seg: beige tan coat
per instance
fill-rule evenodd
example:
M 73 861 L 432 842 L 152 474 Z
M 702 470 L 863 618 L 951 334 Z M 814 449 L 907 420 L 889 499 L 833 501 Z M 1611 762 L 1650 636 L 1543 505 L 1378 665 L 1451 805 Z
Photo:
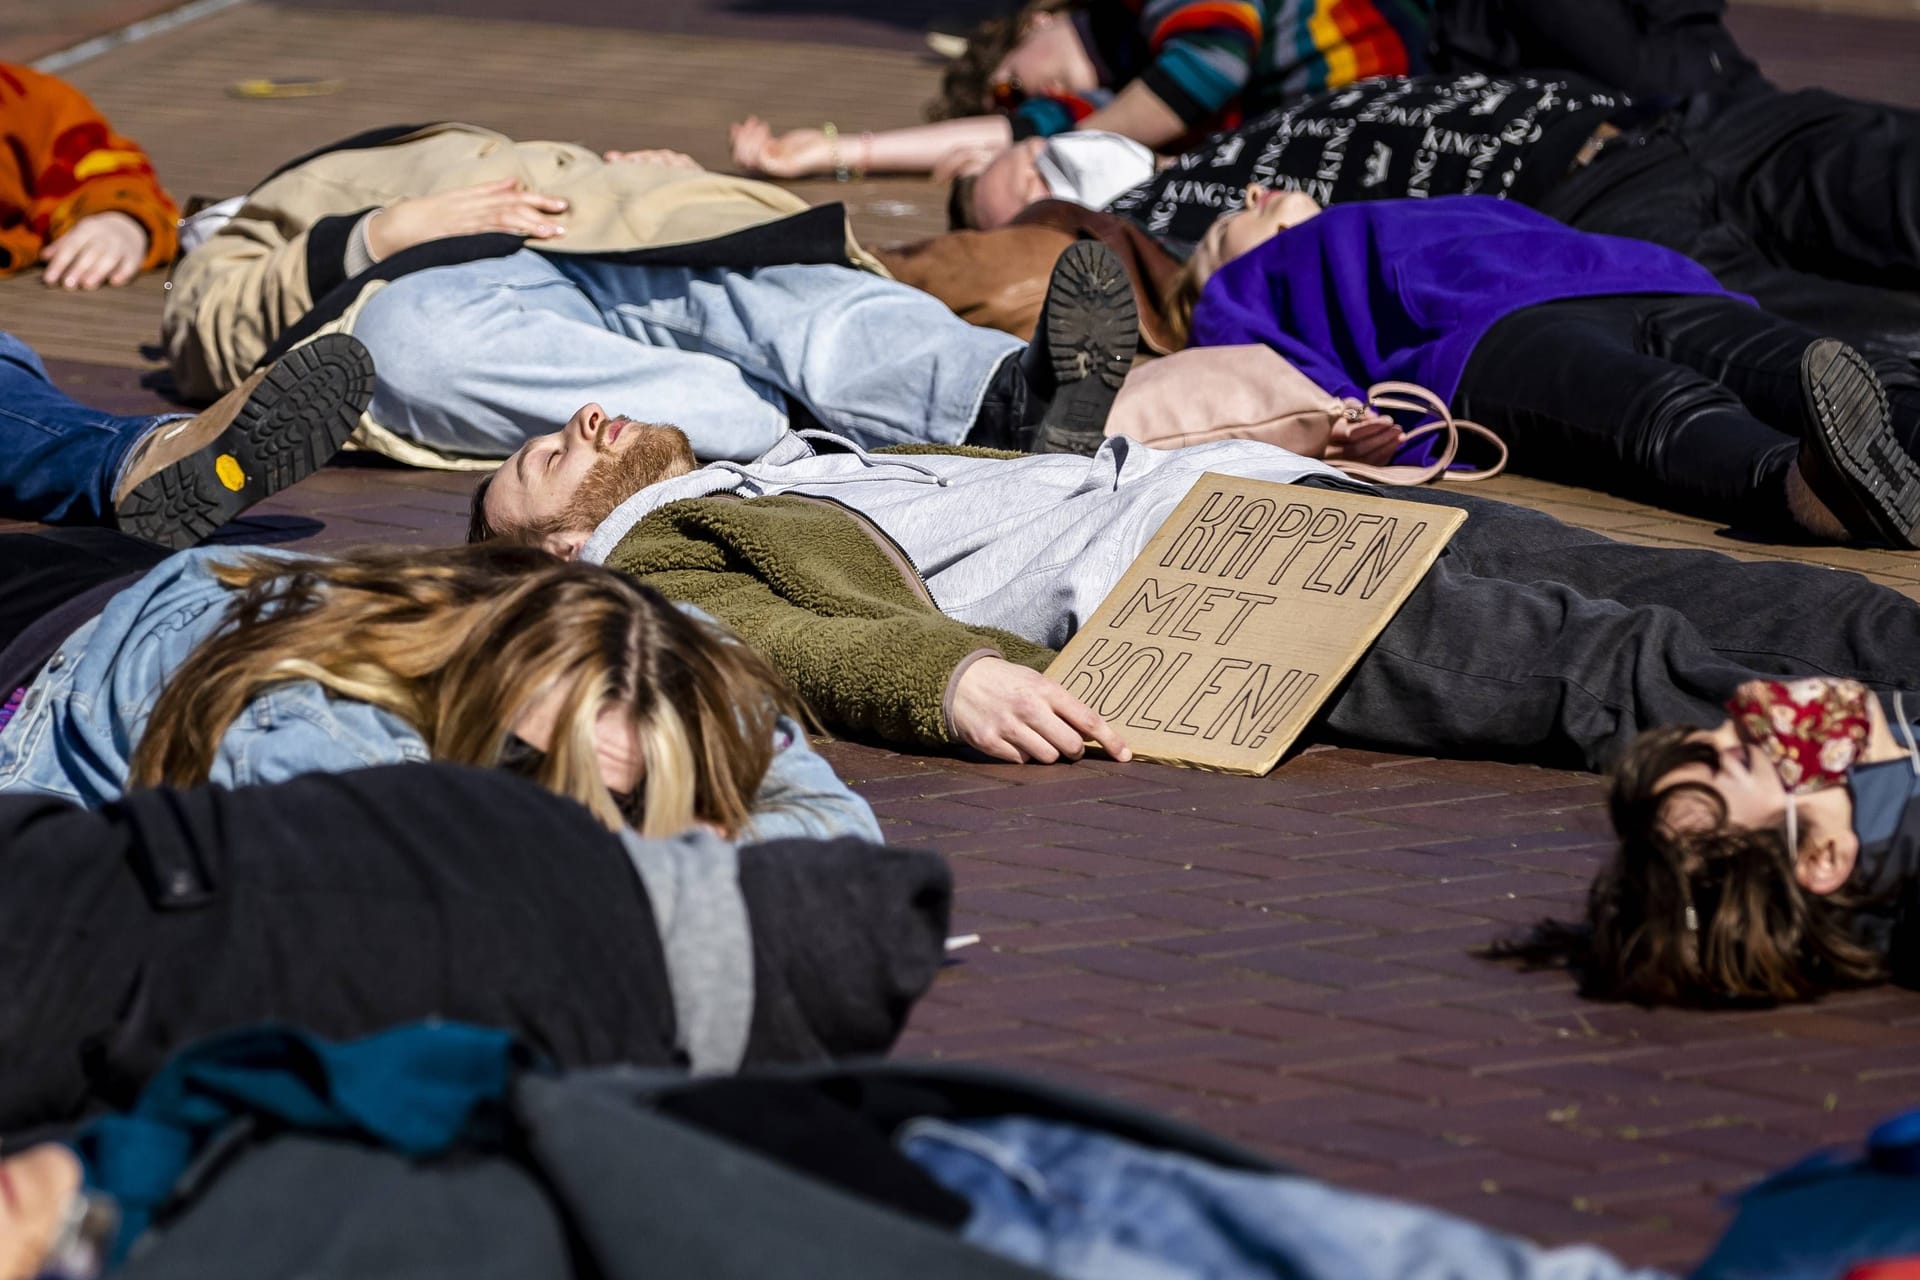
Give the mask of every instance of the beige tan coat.
M 174 378 L 183 396 L 209 400 L 238 384 L 289 327 L 301 321 L 317 303 L 308 276 L 309 232 L 323 219 L 507 177 L 518 177 L 529 189 L 567 200 L 566 236 L 541 244 L 542 251 L 593 254 L 691 244 L 778 221 L 810 207 L 798 197 L 771 184 L 725 175 L 646 164 L 607 162 L 582 146 L 558 142 L 521 142 L 476 126 L 454 123 L 429 126 L 378 145 L 325 152 L 275 175 L 250 193 L 235 218 L 184 258 L 174 273 L 163 316 L 162 335 Z M 494 466 L 441 456 L 394 435 L 365 417 L 353 442 L 419 466 Z M 372 281 L 319 332 L 351 331 L 360 308 L 382 282 Z M 848 260 L 869 270 L 883 271 L 848 231 Z

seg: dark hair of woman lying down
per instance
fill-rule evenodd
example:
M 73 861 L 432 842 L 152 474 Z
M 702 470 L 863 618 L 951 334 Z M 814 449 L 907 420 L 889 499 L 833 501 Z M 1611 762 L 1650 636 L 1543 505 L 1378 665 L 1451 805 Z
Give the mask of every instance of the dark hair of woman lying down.
M 1818 679 L 1748 682 L 1729 700 L 1729 719 L 1711 729 L 1669 725 L 1642 734 L 1613 771 L 1609 805 L 1619 847 L 1591 887 L 1585 922 L 1544 921 L 1525 936 L 1497 944 L 1490 953 L 1537 965 L 1568 962 L 1580 975 L 1583 993 L 1597 998 L 1701 1006 L 1807 1000 L 1828 992 L 1886 981 L 1920 984 L 1915 906 L 1920 900 L 1920 709 L 1894 694 L 1887 704 L 1852 680 Z

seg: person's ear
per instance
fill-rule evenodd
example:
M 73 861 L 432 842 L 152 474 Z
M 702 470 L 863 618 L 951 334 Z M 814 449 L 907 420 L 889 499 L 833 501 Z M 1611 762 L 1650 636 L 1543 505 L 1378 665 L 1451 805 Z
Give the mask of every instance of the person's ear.
M 1837 836 L 1802 838 L 1794 869 L 1796 879 L 1802 888 L 1815 895 L 1824 896 L 1833 894 L 1844 885 L 1852 871 L 1852 858 L 1845 856 Z
M 548 533 L 542 540 L 541 547 L 562 559 L 571 561 L 577 559 L 590 535 L 590 531 L 579 530 Z

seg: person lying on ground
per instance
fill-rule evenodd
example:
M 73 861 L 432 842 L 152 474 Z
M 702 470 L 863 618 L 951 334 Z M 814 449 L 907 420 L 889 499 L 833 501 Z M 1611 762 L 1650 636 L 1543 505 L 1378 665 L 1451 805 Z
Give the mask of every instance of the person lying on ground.
M 381 376 L 356 442 L 416 465 L 490 468 L 587 396 L 683 424 L 702 459 L 748 460 L 765 451 L 793 421 L 819 423 L 872 444 L 971 442 L 1026 449 L 1085 435 L 1097 442 L 1104 400 L 1079 397 L 1125 372 L 1134 348 L 1098 349 L 1099 304 L 1026 350 L 1009 336 L 968 326 L 932 297 L 886 278 L 852 238 L 841 205 L 812 208 L 781 188 L 662 161 L 658 153 L 592 153 L 568 143 L 520 142 L 467 124 L 364 134 L 297 161 L 266 179 L 179 264 L 163 315 L 163 335 L 175 381 L 190 399 L 231 388 L 261 361 L 320 332 L 350 332 L 369 347 Z M 1101 375 L 1060 403 L 1048 341 L 1088 349 Z M 1071 287 L 1091 300 L 1112 292 L 1098 280 L 1072 279 Z M 1092 371 L 1071 361 L 1074 380 Z
M 1254 188 L 1243 208 L 1218 220 L 1175 280 L 1167 309 L 1175 332 L 1190 325 L 1194 346 L 1266 344 L 1335 396 L 1361 396 L 1371 384 L 1392 380 L 1418 383 L 1507 442 L 1515 470 L 1702 514 L 1766 534 L 1874 542 L 1910 550 L 1920 543 L 1920 367 L 1891 352 L 1865 354 L 1770 315 L 1720 287 L 1702 267 L 1658 245 L 1577 231 L 1532 210 L 1482 196 L 1356 203 L 1323 210 L 1305 195 Z
M 1575 7 L 1552 0 L 1430 0 L 1427 47 L 1438 71 L 1502 75 L 1519 69 L 1542 68 L 1576 72 L 1640 98 L 1670 103 L 1700 93 L 1740 93 L 1768 86 L 1756 63 L 1742 50 L 1724 24 L 1727 0 L 1597 0 Z
M 348 335 L 324 335 L 251 375 L 201 414 L 114 415 L 80 404 L 54 385 L 38 355 L 16 336 L 0 331 L 0 401 L 8 410 L 0 419 L 0 517 L 58 524 L 105 525 L 169 548 L 191 547 L 257 502 L 297 482 L 325 464 L 345 442 L 373 393 L 374 369 L 363 347 Z
M 1005 224 L 1034 199 L 1063 199 L 1125 215 L 1184 259 L 1217 217 L 1241 207 L 1249 183 L 1304 192 L 1323 205 L 1392 198 L 1482 193 L 1537 205 L 1564 175 L 1592 157 L 1635 108 L 1626 94 L 1570 73 L 1516 72 L 1495 77 L 1479 73 L 1382 77 L 1271 109 L 1161 162 L 1113 134 L 1083 132 L 1011 146 L 973 178 L 957 180 L 950 208 L 958 224 L 987 230 Z
M 699 466 L 676 429 L 631 422 L 611 437 L 591 405 L 559 432 L 539 439 L 476 491 L 471 538 L 521 540 L 634 574 L 667 595 L 703 607 L 760 650 L 827 721 L 909 747 L 966 747 L 1009 761 L 1078 758 L 1089 740 L 1126 759 L 1124 725 L 1139 687 L 1090 706 L 1041 674 L 1204 472 L 1324 489 L 1382 493 L 1407 502 L 1464 509 L 1470 517 L 1322 711 L 1315 733 L 1326 738 L 1417 754 L 1520 757 L 1539 763 L 1603 769 L 1645 728 L 1710 712 L 1740 683 L 1761 674 L 1845 673 L 1881 688 L 1909 688 L 1920 643 L 1920 605 L 1859 577 L 1812 565 L 1737 562 L 1716 553 L 1624 545 L 1525 508 L 1440 490 L 1356 486 L 1328 465 L 1258 441 L 1233 440 L 1158 451 L 1116 435 L 1092 457 L 1018 457 L 963 449 L 877 455 L 824 435 L 791 436 L 755 463 Z
M 1650 730 L 1631 745 L 1614 772 L 1609 810 L 1621 844 L 1593 887 L 1584 926 L 1550 922 L 1494 951 L 1533 962 L 1570 961 L 1580 974 L 1585 993 L 1602 998 L 1685 1004 L 1796 1000 L 1889 979 L 1920 984 L 1920 751 L 1915 748 L 1920 702 L 1897 693 L 1883 701 L 1853 680 L 1757 681 L 1734 690 L 1726 718 L 1710 729 L 1683 722 Z
M 1013 16 L 984 23 L 945 71 L 941 98 L 928 108 L 932 124 L 850 137 L 831 125 L 776 135 L 756 116 L 730 127 L 734 161 L 748 172 L 786 178 L 857 171 L 930 172 L 944 176 L 974 171 L 984 159 L 1017 141 L 1083 129 L 1114 132 L 1156 149 L 1178 149 L 1183 142 L 1237 124 L 1242 117 L 1320 90 L 1374 77 L 1422 70 L 1427 0 L 1029 0 Z
M 1464 1217 L 1324 1182 L 1202 1128 L 1088 1091 L 981 1066 L 896 1062 L 811 1065 L 699 1079 L 661 1070 L 551 1070 L 511 1035 L 444 1021 L 341 1042 L 290 1026 L 248 1029 L 209 1039 L 175 1056 L 122 1115 L 102 1116 L 46 1146 L 35 1202 L 72 1196 L 83 1180 L 88 1200 L 72 1212 L 118 1219 L 89 1234 L 109 1266 L 129 1257 L 129 1275 L 271 1280 L 294 1275 L 504 1275 L 554 1280 L 594 1276 L 832 1276 L 839 1280 L 1032 1280 L 1049 1275 L 1069 1280 L 1666 1280 L 1584 1244 L 1547 1249 Z
M 736 843 L 697 827 L 667 837 L 609 830 L 588 808 L 519 777 L 440 763 L 389 766 L 232 789 L 211 785 L 134 792 L 94 812 L 43 797 L 0 795 L 0 841 L 10 865 L 0 969 L 10 995 L 0 1013 L 0 1131 L 9 1135 L 126 1101 L 167 1057 L 197 1038 L 268 1019 L 348 1037 L 427 1017 L 483 1022 L 518 1035 L 556 1065 L 626 1063 L 712 1072 L 886 1052 L 943 961 L 951 890 L 945 862 L 927 851 L 893 851 L 857 838 Z
M 433 759 L 518 771 L 586 806 L 607 825 L 667 836 L 698 822 L 740 838 L 850 834 L 879 838 L 871 812 L 808 747 L 798 706 L 780 678 L 752 651 L 623 576 L 518 547 L 359 551 L 328 560 L 258 548 L 199 549 L 173 554 L 104 529 L 0 536 L 0 791 L 49 795 L 97 807 L 141 786 L 267 783 L 306 773 Z
M 1555 216 L 1590 229 L 1654 240 L 1698 259 L 1733 289 L 1752 294 L 1770 310 L 1820 331 L 1876 338 L 1920 361 L 1920 209 L 1887 193 L 1920 190 L 1920 117 L 1911 110 L 1813 88 L 1784 91 L 1769 81 L 1724 27 L 1725 0 L 1603 0 L 1572 6 L 1553 0 L 1435 0 L 1431 44 L 1438 69 L 1497 73 L 1542 66 L 1569 69 L 1632 95 L 1643 109 L 1593 165 L 1560 183 L 1542 207 Z
M 166 265 L 175 253 L 177 208 L 160 185 L 150 160 L 136 143 L 114 132 L 84 94 L 66 82 L 19 64 L 0 62 L 0 181 L 0 275 L 14 273 L 43 261 L 45 285 L 83 291 L 129 284 L 139 272 Z
M 1103 207 L 1134 222 L 1184 259 L 1220 215 L 1239 208 L 1249 185 L 1306 193 L 1323 206 L 1386 198 L 1476 194 L 1515 200 L 1582 230 L 1652 241 L 1699 261 L 1725 288 L 1752 296 L 1769 312 L 1860 346 L 1880 346 L 1920 360 L 1920 226 L 1879 193 L 1920 185 L 1920 132 L 1911 113 L 1814 90 L 1783 92 L 1756 80 L 1739 91 L 1697 95 L 1680 108 L 1657 96 L 1641 101 L 1601 81 L 1571 73 L 1520 70 L 1384 77 L 1270 111 L 1193 147 L 1160 171 L 1122 138 L 1069 134 L 1076 152 L 1057 154 L 1053 140 L 1011 146 L 973 178 L 956 182 L 951 206 L 956 226 L 996 228 L 1041 196 Z

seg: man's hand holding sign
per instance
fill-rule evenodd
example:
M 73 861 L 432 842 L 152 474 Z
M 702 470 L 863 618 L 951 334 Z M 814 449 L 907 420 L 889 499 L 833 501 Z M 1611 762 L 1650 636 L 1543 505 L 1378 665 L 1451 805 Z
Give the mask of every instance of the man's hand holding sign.
M 1236 773 L 1268 773 L 1425 574 L 1467 515 L 1461 511 L 1209 473 L 1201 478 L 1046 672 L 1070 698 L 1050 712 L 1110 751 L 1120 742 L 1132 757 Z M 1000 741 L 1019 745 L 1024 735 L 1006 731 Z M 1052 745 L 1057 734 L 1026 731 Z

